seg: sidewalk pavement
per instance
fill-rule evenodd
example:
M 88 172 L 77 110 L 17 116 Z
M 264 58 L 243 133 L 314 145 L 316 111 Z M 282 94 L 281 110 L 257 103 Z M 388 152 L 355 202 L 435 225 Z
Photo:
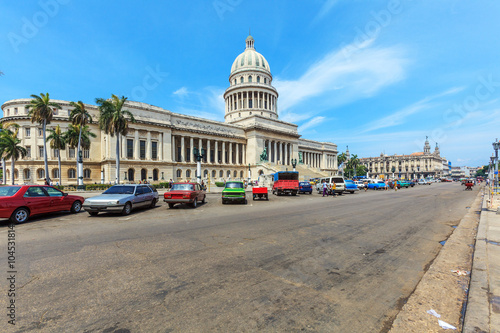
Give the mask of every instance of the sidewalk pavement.
M 463 329 L 463 332 L 470 333 L 488 332 L 500 333 L 500 209 L 500 195 L 490 195 L 488 187 L 485 187 L 481 215 L 477 233 L 468 299 Z

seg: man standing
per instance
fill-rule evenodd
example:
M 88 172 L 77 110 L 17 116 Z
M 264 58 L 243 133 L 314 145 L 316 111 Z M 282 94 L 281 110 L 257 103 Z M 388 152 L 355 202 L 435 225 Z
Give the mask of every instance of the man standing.
M 326 193 L 327 198 L 328 196 L 328 186 L 325 179 L 322 186 L 323 190 L 323 197 L 324 197 Z

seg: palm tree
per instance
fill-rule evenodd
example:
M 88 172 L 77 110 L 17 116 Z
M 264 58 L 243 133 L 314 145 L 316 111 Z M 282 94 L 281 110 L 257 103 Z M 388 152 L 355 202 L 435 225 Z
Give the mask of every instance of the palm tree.
M 82 176 L 83 168 L 83 162 L 80 157 L 81 153 L 81 141 L 82 129 L 85 128 L 87 123 L 92 124 L 92 118 L 90 114 L 86 109 L 84 103 L 80 101 L 76 102 L 70 102 L 70 105 L 74 107 L 70 114 L 70 120 L 73 125 L 79 125 L 80 130 L 77 148 L 77 177 L 79 186 L 83 185 L 83 174 Z
M 0 134 L 3 133 L 7 132 L 11 134 L 15 132 L 16 132 L 16 136 L 18 130 L 20 126 L 18 124 L 14 123 L 4 122 L 5 123 L 0 123 Z M 2 165 L 2 184 L 6 184 L 6 172 L 5 174 L 6 166 L 5 158 L 3 155 L 3 151 L 4 150 L 0 149 L 0 153 Z
M 85 125 L 83 128 L 79 125 L 69 125 L 68 130 L 64 134 L 67 145 L 72 148 L 76 148 L 80 144 L 81 148 L 86 149 L 90 149 L 91 142 L 90 137 L 96 138 L 96 134 L 92 133 L 88 125 Z
M 50 140 L 50 146 L 51 148 L 56 150 L 58 155 L 58 159 L 59 179 L 59 185 L 62 185 L 62 179 L 61 174 L 62 176 L 61 163 L 61 155 L 60 150 L 64 150 L 66 147 L 66 141 L 64 133 L 61 133 L 61 129 L 59 125 L 57 125 L 55 129 L 49 129 L 50 134 L 47 138 L 47 140 Z
M 347 156 L 345 152 L 343 152 L 339 155 L 338 155 L 337 159 L 338 163 L 338 165 L 340 165 L 346 161 L 347 160 Z
M 44 155 L 44 162 L 46 179 L 50 184 L 50 176 L 48 170 L 47 154 L 46 143 L 46 125 L 50 123 L 53 117 L 53 109 L 61 109 L 61 107 L 58 103 L 50 102 L 49 93 L 44 94 L 40 92 L 40 96 L 35 95 L 31 95 L 32 99 L 28 105 L 26 106 L 29 110 L 29 114 L 32 123 L 37 122 L 42 125 L 43 133 Z
M 21 140 L 17 136 L 17 131 L 13 132 L 7 131 L 2 131 L 0 137 L 0 149 L 4 153 L 1 155 L 7 159 L 11 159 L 11 175 L 12 185 L 14 185 L 15 175 L 15 161 L 22 157 L 26 157 L 27 151 L 21 144 Z
M 135 119 L 132 113 L 127 110 L 122 110 L 127 98 L 123 96 L 120 98 L 113 94 L 112 93 L 111 99 L 107 100 L 97 97 L 96 102 L 99 106 L 100 115 L 99 118 L 99 125 L 100 129 L 105 131 L 105 133 L 112 136 L 117 135 L 116 144 L 116 183 L 119 184 L 120 166 L 120 135 L 126 135 L 129 128 L 129 122 L 135 123 Z

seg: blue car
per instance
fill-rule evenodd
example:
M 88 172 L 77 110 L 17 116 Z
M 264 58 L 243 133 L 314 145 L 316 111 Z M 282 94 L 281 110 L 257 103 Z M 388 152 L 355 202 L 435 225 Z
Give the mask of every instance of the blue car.
M 372 189 L 377 190 L 381 189 L 383 190 L 387 189 L 387 186 L 383 180 L 377 180 L 379 181 L 371 182 L 368 185 L 368 189 Z
M 352 180 L 347 180 L 346 178 L 345 183 L 345 192 L 354 193 L 357 191 L 359 191 L 359 189 L 356 183 Z
M 307 193 L 312 194 L 312 185 L 308 182 L 299 182 L 299 189 L 298 193 Z

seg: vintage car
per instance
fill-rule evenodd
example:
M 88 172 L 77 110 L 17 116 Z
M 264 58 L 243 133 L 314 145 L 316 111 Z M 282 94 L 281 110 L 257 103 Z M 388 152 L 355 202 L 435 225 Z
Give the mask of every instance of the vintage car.
M 409 182 L 405 180 L 399 180 L 398 182 L 400 186 L 397 188 L 409 188 L 411 186 Z
M 159 199 L 157 190 L 152 185 L 144 184 L 119 184 L 109 188 L 100 195 L 86 199 L 83 206 L 84 210 L 88 212 L 92 216 L 96 216 L 100 212 L 116 212 L 125 215 L 130 214 L 133 209 L 144 207 L 154 208 Z
M 365 181 L 357 180 L 354 182 L 358 188 L 359 189 L 364 189 L 366 185 L 365 186 L 364 182 Z
M 389 186 L 387 185 L 386 185 L 384 180 L 375 180 L 377 181 L 369 182 L 368 185 L 368 189 L 378 190 L 381 189 L 383 190 L 387 188 Z
M 63 211 L 70 211 L 77 214 L 81 209 L 85 199 L 82 196 L 70 195 L 50 186 L 30 185 L 14 185 L 12 186 L 4 186 L 0 187 L 0 218 L 9 218 L 12 223 L 19 223 L 26 222 L 31 215 Z
M 174 183 L 171 188 L 169 192 L 164 193 L 164 201 L 168 204 L 169 208 L 173 208 L 176 203 L 184 204 L 189 204 L 191 207 L 196 208 L 198 204 L 198 202 L 205 203 L 206 193 L 204 189 L 197 183 Z
M 225 204 L 229 202 L 238 202 L 246 204 L 247 202 L 245 192 L 245 188 L 243 182 L 239 181 L 230 181 L 226 182 L 225 187 L 222 192 L 222 204 Z
M 311 186 L 310 182 L 305 181 L 303 182 L 299 182 L 299 188 L 298 193 L 307 193 L 312 194 L 312 184 Z
M 356 183 L 352 180 L 345 180 L 345 192 L 354 193 L 357 191 L 359 191 L 359 189 Z

